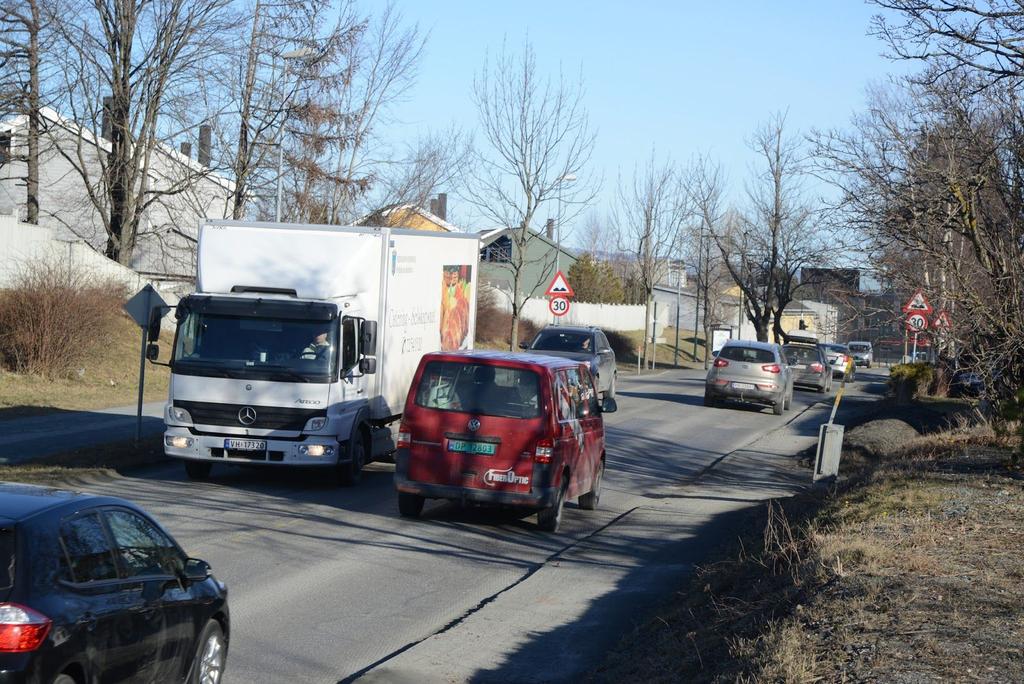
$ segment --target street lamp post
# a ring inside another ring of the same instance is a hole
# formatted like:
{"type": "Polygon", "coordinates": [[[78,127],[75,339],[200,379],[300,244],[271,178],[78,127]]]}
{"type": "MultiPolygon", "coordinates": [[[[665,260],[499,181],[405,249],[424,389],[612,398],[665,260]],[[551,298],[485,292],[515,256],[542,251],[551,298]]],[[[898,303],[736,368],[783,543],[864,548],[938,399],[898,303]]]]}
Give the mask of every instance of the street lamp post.
{"type": "MultiPolygon", "coordinates": [[[[279,223],[281,219],[281,212],[283,188],[283,140],[284,128],[287,115],[284,111],[286,102],[282,91],[281,103],[282,107],[282,119],[278,134],[277,186],[275,209],[275,221],[279,223]]],[[[285,81],[288,73],[288,64],[289,60],[303,59],[315,53],[313,49],[305,47],[280,54],[283,66],[280,81],[285,81]]]]}
{"type": "Polygon", "coordinates": [[[557,181],[558,194],[557,197],[556,231],[556,274],[560,269],[561,235],[562,218],[561,213],[561,201],[562,197],[561,190],[562,183],[573,183],[577,178],[575,174],[570,173],[560,177],[557,181]]]}

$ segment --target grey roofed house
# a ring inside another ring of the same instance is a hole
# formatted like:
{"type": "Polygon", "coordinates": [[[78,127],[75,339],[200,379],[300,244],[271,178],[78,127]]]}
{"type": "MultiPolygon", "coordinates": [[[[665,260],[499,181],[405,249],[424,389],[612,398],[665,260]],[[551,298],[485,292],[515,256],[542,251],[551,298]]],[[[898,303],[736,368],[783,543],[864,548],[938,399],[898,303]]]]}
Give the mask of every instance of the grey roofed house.
{"type": "MultiPolygon", "coordinates": [[[[188,283],[194,279],[198,222],[203,218],[227,218],[235,183],[192,158],[186,145],[181,151],[159,144],[150,164],[148,181],[155,190],[176,189],[175,193],[161,196],[146,209],[130,267],[156,280],[188,283]]],[[[41,112],[46,131],[41,146],[39,172],[40,226],[52,229],[58,239],[83,241],[99,252],[103,251],[107,238],[101,217],[88,197],[88,189],[82,176],[65,156],[81,156],[94,183],[100,174],[100,155],[110,150],[109,140],[45,107],[41,112]]],[[[24,184],[25,164],[17,158],[26,144],[27,115],[20,115],[0,123],[0,213],[14,213],[24,218],[26,199],[24,184]]],[[[209,157],[209,149],[200,150],[200,156],[209,157]]]]}
{"type": "MultiPolygon", "coordinates": [[[[514,274],[512,268],[517,247],[512,237],[513,228],[498,228],[479,232],[481,248],[480,255],[480,283],[511,293],[514,274]]],[[[530,230],[531,236],[526,243],[527,254],[523,257],[520,281],[520,293],[530,296],[543,296],[549,284],[556,274],[556,259],[557,243],[545,234],[530,230]]],[[[578,259],[563,245],[560,251],[558,267],[567,276],[570,268],[578,259]]]]}

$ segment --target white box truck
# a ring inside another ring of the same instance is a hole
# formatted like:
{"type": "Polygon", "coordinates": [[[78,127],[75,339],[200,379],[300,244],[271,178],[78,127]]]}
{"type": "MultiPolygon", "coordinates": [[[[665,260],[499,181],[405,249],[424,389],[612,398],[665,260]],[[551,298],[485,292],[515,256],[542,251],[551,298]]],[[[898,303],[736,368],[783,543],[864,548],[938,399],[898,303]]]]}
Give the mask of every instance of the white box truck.
{"type": "Polygon", "coordinates": [[[204,479],[216,463],[277,466],[321,466],[329,469],[342,485],[357,482],[364,464],[393,450],[390,425],[399,418],[420,356],[429,351],[473,348],[479,244],[476,236],[400,229],[206,221],[199,228],[197,290],[178,303],[164,441],[166,455],[183,460],[189,478],[204,479]]]}

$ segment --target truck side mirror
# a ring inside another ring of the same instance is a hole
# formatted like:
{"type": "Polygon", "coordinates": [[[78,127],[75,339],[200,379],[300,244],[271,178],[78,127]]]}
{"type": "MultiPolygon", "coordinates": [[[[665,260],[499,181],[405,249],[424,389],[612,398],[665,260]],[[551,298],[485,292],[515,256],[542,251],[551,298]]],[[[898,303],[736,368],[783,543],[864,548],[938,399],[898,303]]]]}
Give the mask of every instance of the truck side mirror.
{"type": "Polygon", "coordinates": [[[159,345],[155,343],[151,343],[147,345],[146,352],[146,356],[147,360],[151,361],[156,361],[159,356],[159,345]]]}
{"type": "Polygon", "coordinates": [[[149,319],[147,329],[147,339],[151,342],[155,342],[159,339],[161,328],[161,322],[165,312],[163,308],[159,307],[155,307],[150,310],[149,319]]]}
{"type": "Polygon", "coordinates": [[[360,360],[359,365],[360,372],[365,375],[375,374],[376,370],[376,358],[370,357],[365,357],[360,360]]]}
{"type": "Polygon", "coordinates": [[[374,355],[377,347],[377,321],[363,320],[360,325],[360,350],[365,355],[374,355]]]}

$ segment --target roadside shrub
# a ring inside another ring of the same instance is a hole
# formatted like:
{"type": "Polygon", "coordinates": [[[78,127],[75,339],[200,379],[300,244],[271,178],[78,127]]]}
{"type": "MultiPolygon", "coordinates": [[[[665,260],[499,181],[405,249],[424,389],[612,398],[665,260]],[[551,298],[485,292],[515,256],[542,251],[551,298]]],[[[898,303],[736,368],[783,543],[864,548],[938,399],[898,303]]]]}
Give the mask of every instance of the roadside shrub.
{"type": "MultiPolygon", "coordinates": [[[[488,345],[508,347],[510,340],[512,315],[499,305],[497,297],[505,296],[489,288],[481,288],[478,292],[476,320],[476,342],[488,345]]],[[[520,318],[519,325],[519,342],[530,342],[541,327],[529,320],[520,318]]]]}
{"type": "Polygon", "coordinates": [[[1007,427],[1015,428],[1019,440],[1018,447],[1012,461],[1013,467],[1018,467],[1024,464],[1024,388],[1021,388],[1013,398],[1002,403],[1000,407],[1000,417],[1007,423],[1007,427]]]}
{"type": "Polygon", "coordinates": [[[623,361],[636,358],[636,351],[634,342],[626,335],[620,332],[605,329],[604,332],[618,360],[623,361]]]}
{"type": "Polygon", "coordinates": [[[27,266],[15,279],[11,287],[0,291],[0,364],[10,371],[53,377],[67,376],[86,358],[106,343],[119,316],[126,296],[125,288],[115,283],[94,278],[87,273],[63,262],[37,261],[27,266]]]}
{"type": "Polygon", "coordinates": [[[934,369],[927,363],[911,363],[909,364],[897,364],[891,368],[888,383],[889,393],[900,403],[908,402],[925,394],[931,385],[934,378],[934,369]]]}

